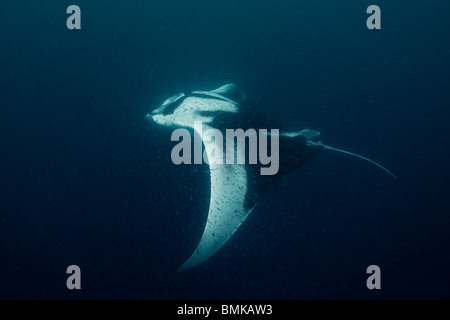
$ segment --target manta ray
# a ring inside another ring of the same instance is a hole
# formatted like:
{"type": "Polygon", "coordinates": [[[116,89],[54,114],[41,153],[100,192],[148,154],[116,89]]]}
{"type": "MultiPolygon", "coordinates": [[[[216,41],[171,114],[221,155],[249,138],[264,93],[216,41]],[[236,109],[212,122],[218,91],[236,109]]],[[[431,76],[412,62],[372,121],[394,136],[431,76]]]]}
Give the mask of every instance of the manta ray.
{"type": "MultiPolygon", "coordinates": [[[[145,117],[151,121],[159,125],[171,128],[183,128],[192,129],[202,138],[203,146],[215,142],[202,137],[202,130],[215,129],[225,132],[226,129],[239,128],[246,130],[252,128],[278,129],[279,147],[279,171],[273,175],[260,175],[261,163],[253,164],[220,164],[210,161],[209,168],[211,185],[209,210],[206,224],[200,241],[194,252],[188,260],[177,269],[181,271],[198,265],[204,262],[216,253],[230,238],[250,214],[261,197],[275,181],[311,160],[314,156],[325,150],[331,150],[345,153],[369,161],[382,169],[395,178],[393,174],[379,164],[365,157],[350,152],[324,145],[319,139],[320,134],[317,130],[305,129],[297,132],[285,131],[273,120],[263,114],[257,109],[252,107],[246,96],[236,85],[231,83],[211,91],[195,91],[188,93],[181,93],[169,98],[159,107],[145,117]],[[194,122],[202,122],[202,127],[195,126],[194,122]]],[[[210,148],[205,148],[208,159],[214,157],[210,148]]],[[[233,148],[240,148],[239,141],[233,148]]]]}

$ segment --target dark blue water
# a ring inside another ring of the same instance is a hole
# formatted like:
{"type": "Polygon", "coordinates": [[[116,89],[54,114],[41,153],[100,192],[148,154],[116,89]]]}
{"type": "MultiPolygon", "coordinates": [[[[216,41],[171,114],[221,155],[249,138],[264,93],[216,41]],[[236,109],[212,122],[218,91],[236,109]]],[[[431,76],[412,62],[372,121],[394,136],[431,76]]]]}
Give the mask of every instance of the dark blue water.
{"type": "Polygon", "coordinates": [[[448,1],[330,1],[74,1],[9,1],[1,6],[0,138],[0,298],[305,299],[449,299],[450,236],[449,183],[450,58],[448,1]],[[358,159],[327,151],[276,184],[265,196],[231,240],[209,261],[179,274],[175,270],[191,255],[201,236],[209,204],[209,177],[206,166],[175,166],[170,159],[170,132],[147,123],[143,117],[171,94],[192,90],[210,90],[229,82],[235,82],[252,100],[256,107],[293,130],[308,128],[320,130],[323,143],[353,151],[378,161],[397,175],[397,181],[377,168],[358,159]],[[66,266],[77,264],[82,272],[82,290],[70,291],[66,288],[66,266]],[[81,6],[82,30],[66,29],[66,8],[73,3],[81,6]],[[373,3],[381,6],[382,30],[366,29],[366,8],[373,3]],[[366,268],[373,263],[381,268],[381,290],[366,289],[366,268]]]}

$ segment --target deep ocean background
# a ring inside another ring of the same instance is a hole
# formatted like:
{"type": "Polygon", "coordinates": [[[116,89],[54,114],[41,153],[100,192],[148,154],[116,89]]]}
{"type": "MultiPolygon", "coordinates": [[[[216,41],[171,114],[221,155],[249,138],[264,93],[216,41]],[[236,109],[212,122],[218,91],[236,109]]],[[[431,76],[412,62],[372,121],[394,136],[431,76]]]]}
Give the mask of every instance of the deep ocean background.
{"type": "Polygon", "coordinates": [[[0,131],[0,299],[136,299],[450,299],[450,267],[450,166],[450,82],[449,1],[322,0],[166,1],[3,1],[0,14],[0,131]],[[170,159],[170,132],[145,122],[144,116],[172,94],[192,90],[210,90],[230,82],[236,83],[260,110],[294,130],[308,128],[320,130],[323,143],[355,152],[378,161],[397,175],[398,181],[366,162],[337,153],[325,152],[274,185],[230,241],[206,263],[181,273],[175,271],[192,253],[200,238],[206,219],[209,197],[209,177],[206,166],[175,166],[170,159]],[[70,291],[66,288],[66,268],[73,263],[82,268],[82,290],[70,291]],[[366,29],[366,8],[373,3],[382,7],[382,30],[366,29]],[[81,6],[82,30],[66,29],[66,8],[73,3],[81,6]],[[373,263],[381,267],[381,290],[366,289],[366,268],[373,263]]]}

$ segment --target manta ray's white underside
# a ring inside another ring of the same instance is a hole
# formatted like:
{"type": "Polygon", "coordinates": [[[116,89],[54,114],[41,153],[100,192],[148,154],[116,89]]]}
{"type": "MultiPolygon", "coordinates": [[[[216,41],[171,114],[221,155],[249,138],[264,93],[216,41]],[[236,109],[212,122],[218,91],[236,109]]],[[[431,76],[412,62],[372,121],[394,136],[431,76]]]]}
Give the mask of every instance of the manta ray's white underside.
{"type": "MultiPolygon", "coordinates": [[[[210,172],[211,187],[210,204],[206,225],[201,240],[192,256],[177,270],[180,271],[197,265],[205,261],[221,248],[245,220],[251,211],[245,209],[245,202],[247,191],[247,174],[245,165],[236,164],[230,165],[218,164],[210,162],[209,166],[210,172]]],[[[211,151],[211,147],[206,149],[209,160],[212,158],[211,151]]],[[[211,127],[204,126],[204,131],[211,127]]]]}

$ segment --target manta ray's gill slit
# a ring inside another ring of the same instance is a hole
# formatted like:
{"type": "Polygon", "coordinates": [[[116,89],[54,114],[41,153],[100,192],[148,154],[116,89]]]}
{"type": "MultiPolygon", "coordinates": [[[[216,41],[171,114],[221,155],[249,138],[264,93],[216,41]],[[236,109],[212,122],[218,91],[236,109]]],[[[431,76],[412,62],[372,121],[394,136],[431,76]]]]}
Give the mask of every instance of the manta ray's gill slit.
{"type": "Polygon", "coordinates": [[[340,149],[332,147],[325,145],[323,145],[325,148],[326,149],[343,153],[347,154],[360,158],[369,162],[377,166],[389,174],[394,178],[397,179],[397,177],[387,169],[381,165],[374,161],[363,156],[350,152],[340,149]]]}

